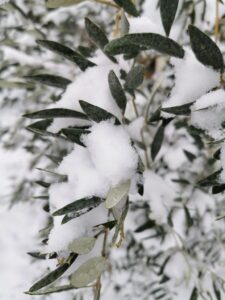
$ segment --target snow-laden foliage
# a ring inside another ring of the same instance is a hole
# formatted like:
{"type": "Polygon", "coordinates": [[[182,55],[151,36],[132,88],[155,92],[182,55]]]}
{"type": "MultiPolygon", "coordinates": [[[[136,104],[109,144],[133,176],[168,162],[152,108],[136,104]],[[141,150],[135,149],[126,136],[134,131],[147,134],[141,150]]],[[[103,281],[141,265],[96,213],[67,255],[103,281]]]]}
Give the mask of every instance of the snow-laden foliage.
{"type": "MultiPolygon", "coordinates": [[[[28,129],[33,134],[25,135],[26,142],[15,140],[16,148],[23,147],[35,157],[26,153],[29,167],[23,173],[20,184],[31,183],[24,190],[43,203],[47,215],[42,233],[43,245],[38,244],[30,256],[45,259],[42,264],[50,269],[41,276],[35,274],[36,280],[27,291],[27,295],[50,295],[54,300],[61,291],[61,299],[72,297],[79,299],[161,299],[165,300],[224,299],[224,263],[225,255],[224,214],[225,166],[224,121],[224,34],[223,15],[225,11],[224,5],[218,1],[155,0],[137,1],[125,0],[85,2],[79,1],[48,0],[45,5],[36,3],[38,10],[29,14],[30,5],[25,1],[21,4],[22,14],[29,16],[25,23],[36,36],[32,41],[26,29],[23,36],[26,48],[17,34],[13,42],[19,44],[19,49],[6,39],[2,49],[2,54],[7,63],[16,61],[3,76],[4,83],[3,96],[24,98],[21,107],[12,109],[20,120],[22,112],[28,129]],[[20,84],[27,88],[18,94],[18,82],[14,80],[12,74],[20,74],[20,84]],[[10,85],[17,88],[11,92],[6,87],[10,85]],[[34,188],[34,180],[40,185],[39,189],[34,188]],[[39,167],[40,173],[33,171],[34,166],[39,167]],[[44,84],[51,85],[51,88],[44,88],[44,84]],[[75,19],[77,28],[72,27],[75,19]]],[[[20,132],[12,135],[9,130],[16,127],[14,116],[11,123],[3,116],[4,137],[5,141],[14,141],[20,132]]],[[[21,15],[20,7],[11,2],[2,8],[4,12],[13,8],[21,15]]],[[[13,22],[8,15],[7,20],[12,27],[13,22]]],[[[23,120],[18,128],[25,127],[23,120]]],[[[21,193],[17,194],[17,198],[22,198],[21,193]]]]}

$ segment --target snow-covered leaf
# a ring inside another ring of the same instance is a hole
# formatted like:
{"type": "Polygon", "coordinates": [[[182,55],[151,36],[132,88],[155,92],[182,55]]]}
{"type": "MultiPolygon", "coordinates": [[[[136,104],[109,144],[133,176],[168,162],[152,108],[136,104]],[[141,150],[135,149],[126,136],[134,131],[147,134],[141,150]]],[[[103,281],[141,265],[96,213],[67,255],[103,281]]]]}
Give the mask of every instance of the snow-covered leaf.
{"type": "Polygon", "coordinates": [[[129,32],[130,25],[125,13],[124,14],[124,10],[122,13],[120,26],[120,30],[122,35],[128,34],[129,32]]]}
{"type": "Polygon", "coordinates": [[[67,6],[78,4],[82,2],[84,2],[84,0],[47,0],[47,3],[46,4],[48,8],[57,8],[67,6]]]}
{"type": "Polygon", "coordinates": [[[83,134],[87,134],[91,132],[89,131],[84,129],[74,128],[64,128],[66,129],[62,129],[61,132],[69,139],[73,142],[82,146],[85,146],[81,140],[81,138],[83,134]]]}
{"type": "Polygon", "coordinates": [[[108,76],[108,81],[111,93],[117,104],[124,114],[126,108],[127,100],[125,93],[121,84],[118,78],[114,72],[115,71],[110,71],[109,75],[108,76]]]}
{"type": "Polygon", "coordinates": [[[131,184],[130,180],[127,181],[122,183],[110,189],[108,194],[106,198],[106,202],[105,204],[107,209],[113,208],[114,206],[127,196],[130,188],[130,184],[131,184]]]}
{"type": "Polygon", "coordinates": [[[220,175],[222,171],[222,169],[221,169],[217,171],[205,178],[198,182],[198,185],[204,187],[211,186],[215,185],[220,184],[220,175]]]}
{"type": "Polygon", "coordinates": [[[89,284],[98,278],[102,273],[106,271],[109,265],[105,257],[93,257],[80,266],[71,277],[71,283],[74,287],[79,288],[81,288],[89,284]]]}
{"type": "Polygon", "coordinates": [[[174,21],[178,5],[179,1],[180,0],[160,0],[160,9],[161,17],[163,25],[165,31],[167,36],[169,36],[172,25],[174,21]]]}
{"type": "Polygon", "coordinates": [[[222,72],[224,68],[223,56],[220,50],[214,41],[196,27],[190,24],[189,29],[189,33],[191,42],[191,46],[194,53],[197,59],[203,64],[211,67],[214,69],[222,72]]]}
{"type": "Polygon", "coordinates": [[[94,237],[82,237],[80,238],[75,240],[70,244],[68,248],[70,251],[80,255],[86,254],[90,252],[93,248],[95,244],[96,240],[94,237]]]}
{"type": "Polygon", "coordinates": [[[26,76],[25,78],[28,80],[36,82],[47,85],[64,89],[66,89],[67,85],[71,83],[72,82],[68,79],[64,78],[60,76],[58,76],[47,74],[39,74],[41,75],[26,76]]]}
{"type": "Polygon", "coordinates": [[[139,14],[134,4],[133,4],[132,0],[113,0],[117,5],[121,7],[129,14],[136,17],[140,15],[139,14]]]}
{"type": "Polygon", "coordinates": [[[33,285],[31,287],[29,290],[29,292],[34,292],[50,284],[62,276],[69,268],[73,263],[76,260],[77,256],[76,254],[71,254],[67,262],[62,265],[61,265],[47,275],[42,278],[42,279],[38,281],[33,285]]]}
{"type": "Polygon", "coordinates": [[[115,124],[120,124],[120,123],[117,118],[110,113],[100,107],[94,105],[82,100],[79,101],[79,102],[84,112],[90,120],[91,120],[98,123],[103,121],[111,119],[115,119],[115,124]]]}
{"type": "Polygon", "coordinates": [[[86,115],[80,112],[74,110],[59,108],[55,108],[51,109],[41,110],[36,112],[30,113],[24,115],[22,116],[28,118],[33,119],[44,119],[63,118],[70,118],[87,119],[86,115]]]}
{"type": "Polygon", "coordinates": [[[105,46],[105,53],[112,55],[116,55],[126,53],[130,53],[132,47],[139,47],[139,50],[146,50],[150,49],[155,50],[161,53],[180,58],[184,58],[184,51],[182,47],[177,43],[171,39],[155,33],[137,33],[135,34],[129,34],[124,36],[124,37],[113,40],[105,46]]]}
{"type": "Polygon", "coordinates": [[[59,216],[71,213],[75,213],[78,215],[79,213],[79,216],[87,212],[101,204],[104,200],[101,198],[97,197],[94,197],[90,198],[83,198],[75,201],[69,204],[58,210],[53,213],[53,216],[59,216]]]}
{"type": "Polygon", "coordinates": [[[82,71],[86,70],[88,67],[92,67],[96,64],[92,62],[85,58],[84,56],[77,52],[57,42],[48,40],[37,40],[37,43],[41,46],[62,56],[76,64],[82,71]]]}

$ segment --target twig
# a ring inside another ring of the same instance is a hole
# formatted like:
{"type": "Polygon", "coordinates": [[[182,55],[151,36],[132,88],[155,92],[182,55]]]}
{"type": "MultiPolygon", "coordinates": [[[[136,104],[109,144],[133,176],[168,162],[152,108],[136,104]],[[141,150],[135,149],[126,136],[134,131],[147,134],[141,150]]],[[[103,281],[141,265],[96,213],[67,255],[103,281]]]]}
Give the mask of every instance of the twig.
{"type": "Polygon", "coordinates": [[[218,41],[219,33],[219,0],[215,0],[216,2],[216,11],[215,22],[215,26],[214,31],[215,39],[216,43],[218,41]]]}

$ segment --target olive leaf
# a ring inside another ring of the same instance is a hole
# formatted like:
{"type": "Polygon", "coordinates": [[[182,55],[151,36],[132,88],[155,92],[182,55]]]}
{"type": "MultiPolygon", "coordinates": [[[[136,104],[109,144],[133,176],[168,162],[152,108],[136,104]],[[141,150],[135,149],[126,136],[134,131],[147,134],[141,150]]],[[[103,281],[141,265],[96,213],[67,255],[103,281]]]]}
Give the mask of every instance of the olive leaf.
{"type": "Polygon", "coordinates": [[[123,199],[127,196],[130,188],[131,182],[130,180],[127,181],[122,183],[110,189],[106,198],[106,200],[105,204],[107,209],[113,208],[117,204],[123,199]]]}
{"type": "Polygon", "coordinates": [[[96,240],[94,237],[82,237],[80,238],[75,240],[71,243],[69,245],[68,249],[72,252],[76,253],[80,255],[86,254],[90,252],[94,247],[96,240]]]}
{"type": "Polygon", "coordinates": [[[102,273],[106,271],[109,265],[105,257],[93,257],[81,265],[75,272],[72,276],[71,279],[71,283],[74,287],[79,288],[85,287],[86,286],[98,278],[102,273]]]}
{"type": "Polygon", "coordinates": [[[56,8],[73,5],[78,4],[85,1],[86,0],[47,0],[46,4],[48,8],[56,8]]]}
{"type": "Polygon", "coordinates": [[[125,93],[121,84],[118,78],[114,72],[115,71],[110,71],[110,72],[108,76],[108,81],[111,93],[117,104],[122,111],[122,113],[124,113],[126,108],[127,100],[125,93]]]}
{"type": "Polygon", "coordinates": [[[58,76],[47,74],[39,74],[41,75],[25,76],[24,78],[30,81],[32,81],[36,82],[50,86],[59,88],[66,89],[67,85],[71,83],[71,81],[70,80],[60,76],[58,76]]]}
{"type": "Polygon", "coordinates": [[[175,18],[178,6],[179,0],[160,0],[160,12],[163,26],[167,36],[169,36],[171,28],[175,18]]]}

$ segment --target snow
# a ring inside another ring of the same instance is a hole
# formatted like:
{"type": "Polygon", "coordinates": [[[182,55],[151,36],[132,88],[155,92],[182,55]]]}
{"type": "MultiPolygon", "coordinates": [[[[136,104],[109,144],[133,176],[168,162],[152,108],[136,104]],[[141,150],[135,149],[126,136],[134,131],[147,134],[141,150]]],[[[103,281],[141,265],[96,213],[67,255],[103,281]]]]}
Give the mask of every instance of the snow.
{"type": "Polygon", "coordinates": [[[164,108],[169,107],[183,105],[192,102],[196,100],[207,92],[216,87],[219,86],[220,80],[220,74],[212,69],[201,64],[195,57],[192,51],[186,48],[185,53],[184,59],[171,58],[171,62],[174,67],[175,79],[175,84],[171,92],[169,99],[164,102],[163,105],[164,108]]]}
{"type": "MultiPolygon", "coordinates": [[[[108,84],[108,73],[113,69],[117,76],[120,77],[119,71],[121,68],[126,69],[127,67],[127,63],[122,62],[118,65],[113,63],[101,52],[97,50],[96,57],[91,59],[97,66],[89,68],[84,72],[80,73],[76,78],[74,82],[69,85],[66,90],[61,99],[55,105],[51,105],[51,108],[55,107],[60,108],[66,108],[75,110],[82,111],[78,100],[84,100],[92,104],[100,107],[113,114],[118,118],[121,119],[121,113],[119,108],[111,95],[110,90],[108,84]]],[[[48,129],[53,132],[58,132],[62,128],[70,126],[86,124],[88,122],[70,118],[64,119],[63,118],[59,120],[55,120],[52,124],[48,129]]]]}
{"type": "Polygon", "coordinates": [[[123,127],[114,125],[110,122],[106,121],[98,124],[95,124],[92,126],[91,133],[84,138],[84,142],[91,156],[91,159],[97,170],[103,175],[112,187],[120,183],[132,178],[135,174],[137,166],[138,160],[137,152],[132,148],[130,139],[127,133],[123,127]]]}
{"type": "Polygon", "coordinates": [[[223,138],[224,134],[224,129],[222,124],[225,120],[225,91],[219,88],[218,90],[210,92],[204,95],[197,100],[192,107],[191,120],[191,124],[196,127],[205,130],[207,134],[215,139],[219,139],[223,138]]]}
{"type": "Polygon", "coordinates": [[[141,16],[142,17],[130,18],[129,21],[130,26],[129,33],[152,33],[163,34],[163,31],[162,26],[151,20],[149,17],[141,16]]]}
{"type": "Polygon", "coordinates": [[[151,209],[151,213],[150,217],[155,220],[160,224],[167,223],[167,221],[168,215],[173,204],[174,199],[177,197],[176,193],[160,176],[155,173],[151,171],[145,171],[144,176],[144,198],[149,199],[150,209],[151,209]]]}
{"type": "MultiPolygon", "coordinates": [[[[138,157],[136,152],[132,146],[129,136],[125,129],[121,126],[116,126],[110,121],[104,121],[99,123],[93,124],[88,135],[83,136],[83,141],[87,148],[76,145],[71,153],[64,158],[60,165],[55,171],[60,174],[68,175],[68,182],[53,184],[49,189],[50,204],[52,212],[74,201],[82,198],[96,196],[101,197],[105,197],[111,187],[131,179],[135,182],[136,178],[136,172],[138,161],[138,157]]],[[[70,221],[68,224],[60,225],[62,217],[58,217],[54,218],[54,228],[50,235],[48,249],[52,250],[64,250],[72,240],[80,237],[93,226],[107,221],[107,209],[99,207],[92,212],[80,217],[76,220],[70,221]],[[97,217],[99,211],[99,216],[97,217]]]]}

